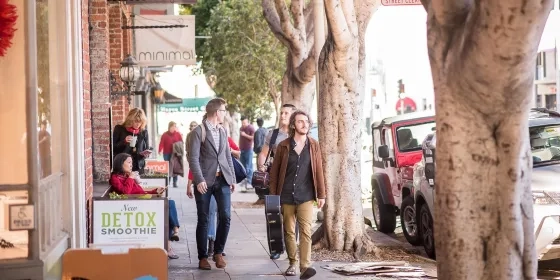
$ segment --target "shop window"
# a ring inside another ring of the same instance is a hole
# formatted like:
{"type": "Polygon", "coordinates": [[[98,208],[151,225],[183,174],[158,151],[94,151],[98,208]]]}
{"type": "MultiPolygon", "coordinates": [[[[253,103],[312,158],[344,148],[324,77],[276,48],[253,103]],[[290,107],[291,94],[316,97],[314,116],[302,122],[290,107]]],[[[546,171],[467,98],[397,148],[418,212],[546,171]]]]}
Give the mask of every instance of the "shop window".
{"type": "Polygon", "coordinates": [[[23,258],[28,258],[28,231],[26,230],[20,231],[10,231],[10,206],[21,204],[28,204],[28,191],[5,191],[0,193],[0,260],[23,258]]]}
{"type": "Polygon", "coordinates": [[[53,174],[58,174],[61,170],[61,149],[60,145],[61,141],[62,107],[62,87],[56,82],[62,80],[57,78],[57,64],[56,35],[56,26],[48,18],[54,16],[49,13],[49,0],[36,0],[36,7],[37,49],[37,80],[38,84],[37,93],[38,123],[37,127],[38,131],[38,165],[39,175],[41,179],[45,178],[53,174]]]}

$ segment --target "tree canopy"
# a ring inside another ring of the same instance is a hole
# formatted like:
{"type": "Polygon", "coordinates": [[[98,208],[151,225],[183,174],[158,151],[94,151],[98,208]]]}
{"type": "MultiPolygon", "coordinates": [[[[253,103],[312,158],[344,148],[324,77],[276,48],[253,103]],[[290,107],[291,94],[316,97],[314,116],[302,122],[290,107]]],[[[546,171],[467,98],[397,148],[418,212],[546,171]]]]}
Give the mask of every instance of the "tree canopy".
{"type": "Polygon", "coordinates": [[[202,66],[207,75],[217,75],[217,83],[215,89],[217,95],[227,100],[230,110],[239,112],[252,120],[256,118],[269,116],[273,109],[272,102],[279,100],[279,91],[283,72],[285,68],[285,52],[279,41],[274,37],[262,15],[262,9],[260,3],[252,0],[228,0],[220,3],[213,8],[206,27],[201,33],[212,37],[204,41],[202,49],[196,52],[202,57],[202,66]]]}

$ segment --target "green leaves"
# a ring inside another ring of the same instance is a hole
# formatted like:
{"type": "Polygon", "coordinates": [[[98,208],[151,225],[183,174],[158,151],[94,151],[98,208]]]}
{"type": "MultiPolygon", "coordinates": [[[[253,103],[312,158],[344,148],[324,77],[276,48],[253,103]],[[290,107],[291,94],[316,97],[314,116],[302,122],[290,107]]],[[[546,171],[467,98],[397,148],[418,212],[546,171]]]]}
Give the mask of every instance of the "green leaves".
{"type": "MultiPolygon", "coordinates": [[[[217,82],[215,90],[219,96],[225,98],[231,111],[237,111],[253,120],[257,117],[269,117],[273,109],[271,94],[280,94],[274,91],[281,88],[282,75],[285,69],[285,49],[274,36],[264,18],[260,1],[248,0],[230,0],[219,3],[213,8],[206,27],[202,33],[213,38],[205,40],[201,50],[197,50],[199,56],[202,56],[202,66],[207,74],[213,74],[217,76],[217,82]]],[[[198,19],[197,9],[193,10],[198,19]]],[[[207,1],[214,0],[202,0],[200,5],[207,1]]]]}

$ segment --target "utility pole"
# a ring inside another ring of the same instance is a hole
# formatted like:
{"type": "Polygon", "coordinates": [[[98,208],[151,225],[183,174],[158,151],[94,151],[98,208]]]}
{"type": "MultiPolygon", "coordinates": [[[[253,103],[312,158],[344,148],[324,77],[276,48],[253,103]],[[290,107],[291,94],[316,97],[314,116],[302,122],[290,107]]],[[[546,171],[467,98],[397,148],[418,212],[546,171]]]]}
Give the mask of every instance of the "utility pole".
{"type": "Polygon", "coordinates": [[[404,113],[404,97],[405,89],[404,84],[402,79],[399,79],[398,82],[398,89],[400,104],[400,114],[403,115],[404,113]]]}

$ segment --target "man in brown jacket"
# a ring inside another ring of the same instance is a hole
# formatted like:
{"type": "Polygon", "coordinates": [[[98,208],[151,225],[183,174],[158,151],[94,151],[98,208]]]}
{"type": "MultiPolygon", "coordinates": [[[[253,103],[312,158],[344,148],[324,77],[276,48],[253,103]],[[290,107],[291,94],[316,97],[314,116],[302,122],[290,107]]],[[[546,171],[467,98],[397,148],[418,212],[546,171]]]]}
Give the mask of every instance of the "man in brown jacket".
{"type": "Polygon", "coordinates": [[[290,116],[289,137],[278,144],[270,175],[270,195],[280,195],[284,225],[286,248],[290,264],[285,273],[286,276],[296,276],[297,248],[295,230],[296,219],[299,225],[300,245],[300,279],[308,279],[315,275],[316,271],[311,265],[311,227],[314,201],[317,201],[318,208],[322,208],[325,202],[326,192],[324,182],[321,151],[318,142],[314,139],[308,136],[309,129],[311,125],[308,115],[301,111],[296,111],[290,116]]]}

